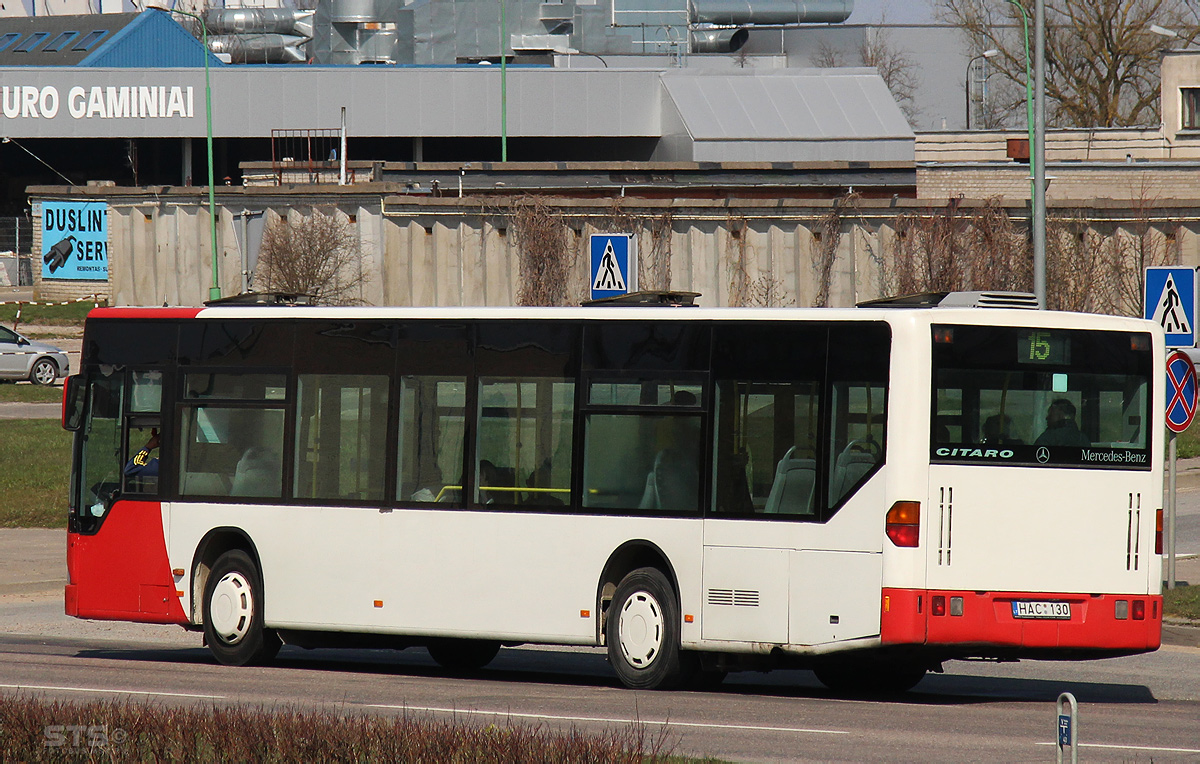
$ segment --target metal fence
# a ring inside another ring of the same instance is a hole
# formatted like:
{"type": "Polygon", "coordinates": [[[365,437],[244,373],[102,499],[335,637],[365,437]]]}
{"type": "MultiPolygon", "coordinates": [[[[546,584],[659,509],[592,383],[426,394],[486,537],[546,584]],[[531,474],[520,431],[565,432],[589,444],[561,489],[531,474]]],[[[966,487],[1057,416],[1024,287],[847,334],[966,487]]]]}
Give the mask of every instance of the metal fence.
{"type": "Polygon", "coordinates": [[[32,222],[24,217],[1,217],[0,222],[0,286],[29,286],[33,285],[32,260],[32,222]]]}

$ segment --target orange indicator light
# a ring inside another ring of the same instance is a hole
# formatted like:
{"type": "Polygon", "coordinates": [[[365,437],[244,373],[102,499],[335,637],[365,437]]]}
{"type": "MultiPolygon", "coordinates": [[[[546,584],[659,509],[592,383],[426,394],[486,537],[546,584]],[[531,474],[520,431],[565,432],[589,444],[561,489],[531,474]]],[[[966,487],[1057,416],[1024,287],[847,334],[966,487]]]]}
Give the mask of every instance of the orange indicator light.
{"type": "Polygon", "coordinates": [[[689,624],[694,622],[694,616],[691,614],[685,614],[684,617],[684,622],[689,624]]]}
{"type": "Polygon", "coordinates": [[[177,597],[182,597],[184,596],[184,592],[180,590],[176,590],[175,594],[176,594],[177,597]]]}
{"type": "Polygon", "coordinates": [[[383,601],[381,600],[374,600],[374,604],[373,602],[375,608],[382,608],[383,606],[383,601]]]}
{"type": "Polygon", "coordinates": [[[183,576],[185,573],[184,569],[177,568],[172,570],[172,574],[175,576],[183,576]]]}
{"type": "Polygon", "coordinates": [[[582,609],[580,611],[580,617],[583,618],[589,618],[590,616],[590,610],[582,609]]]}

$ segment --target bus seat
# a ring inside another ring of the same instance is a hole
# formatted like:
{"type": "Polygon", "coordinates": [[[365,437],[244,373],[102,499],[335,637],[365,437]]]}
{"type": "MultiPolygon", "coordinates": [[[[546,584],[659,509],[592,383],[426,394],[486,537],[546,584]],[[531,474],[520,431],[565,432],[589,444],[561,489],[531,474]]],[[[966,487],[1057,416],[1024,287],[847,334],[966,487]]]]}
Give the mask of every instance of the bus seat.
{"type": "Polygon", "coordinates": [[[848,448],[838,456],[835,464],[831,489],[831,500],[836,501],[845,496],[880,460],[879,455],[870,451],[861,451],[848,448]]]}
{"type": "Polygon", "coordinates": [[[778,463],[773,483],[764,509],[764,513],[797,514],[813,514],[812,495],[816,480],[816,469],[815,460],[804,458],[794,458],[795,446],[792,446],[778,463]]]}
{"type": "Polygon", "coordinates": [[[247,450],[237,464],[229,495],[255,497],[278,497],[280,489],[282,470],[281,458],[278,453],[262,447],[253,446],[247,450]]]}

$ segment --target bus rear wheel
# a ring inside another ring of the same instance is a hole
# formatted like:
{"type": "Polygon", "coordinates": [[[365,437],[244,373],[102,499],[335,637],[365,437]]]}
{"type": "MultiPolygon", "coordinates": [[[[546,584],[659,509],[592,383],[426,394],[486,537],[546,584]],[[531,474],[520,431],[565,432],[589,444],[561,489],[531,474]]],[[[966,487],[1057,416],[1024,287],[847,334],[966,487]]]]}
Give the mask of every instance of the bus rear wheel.
{"type": "Polygon", "coordinates": [[[501,646],[499,642],[484,640],[456,639],[446,639],[429,644],[427,649],[433,659],[442,667],[454,671],[476,671],[488,665],[497,655],[501,646]]]}
{"type": "Polygon", "coordinates": [[[203,601],[204,634],[209,649],[220,663],[233,666],[257,665],[269,662],[279,651],[282,643],[276,633],[263,627],[263,601],[261,577],[257,566],[249,555],[241,550],[233,550],[221,555],[213,566],[206,582],[203,601]]]}
{"type": "Polygon", "coordinates": [[[609,660],[622,684],[633,689],[672,689],[683,685],[690,678],[693,661],[680,650],[680,617],[675,592],[664,574],[656,568],[639,568],[626,575],[617,588],[609,606],[606,624],[606,640],[609,660]]]}

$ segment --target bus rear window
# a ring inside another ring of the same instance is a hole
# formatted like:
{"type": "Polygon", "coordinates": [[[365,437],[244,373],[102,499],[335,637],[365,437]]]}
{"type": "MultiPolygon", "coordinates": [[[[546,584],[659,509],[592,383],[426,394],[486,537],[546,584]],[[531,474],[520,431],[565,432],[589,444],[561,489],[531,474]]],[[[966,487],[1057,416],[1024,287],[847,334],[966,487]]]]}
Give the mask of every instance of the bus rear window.
{"type": "Polygon", "coordinates": [[[1132,469],[1150,469],[1151,435],[1149,409],[1153,358],[1149,334],[1141,333],[1014,327],[957,326],[937,325],[932,331],[934,392],[930,458],[932,462],[1132,469]]]}

